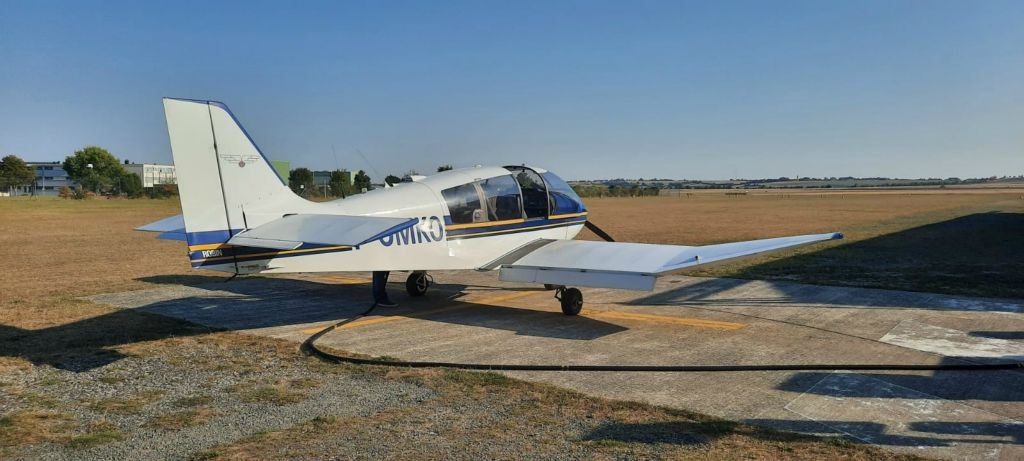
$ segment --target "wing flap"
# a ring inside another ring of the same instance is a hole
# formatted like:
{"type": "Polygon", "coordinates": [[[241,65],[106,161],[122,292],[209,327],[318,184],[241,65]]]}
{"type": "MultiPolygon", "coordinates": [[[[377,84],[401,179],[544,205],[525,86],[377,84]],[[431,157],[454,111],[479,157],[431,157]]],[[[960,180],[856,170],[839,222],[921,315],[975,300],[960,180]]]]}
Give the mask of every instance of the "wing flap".
{"type": "Polygon", "coordinates": [[[395,218],[364,216],[306,214],[294,214],[285,216],[254,228],[245,230],[233,236],[227,243],[235,245],[288,250],[297,248],[303,244],[314,244],[344,246],[359,246],[415,225],[417,218],[395,218]]]}
{"type": "Polygon", "coordinates": [[[488,264],[483,267],[500,267],[499,279],[509,281],[641,290],[652,290],[656,275],[685,268],[828,240],[843,238],[842,234],[830,233],[767,239],[694,247],[688,246],[566,240],[555,241],[539,246],[514,261],[505,258],[497,264],[488,264]]]}

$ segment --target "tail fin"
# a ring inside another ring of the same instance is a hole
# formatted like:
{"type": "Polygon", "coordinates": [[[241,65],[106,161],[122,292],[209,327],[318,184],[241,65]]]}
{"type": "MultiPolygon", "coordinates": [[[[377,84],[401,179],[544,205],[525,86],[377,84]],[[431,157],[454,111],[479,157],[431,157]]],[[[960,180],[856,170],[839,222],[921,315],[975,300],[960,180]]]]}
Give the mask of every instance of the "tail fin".
{"type": "Polygon", "coordinates": [[[163,102],[177,178],[188,244],[192,246],[225,243],[231,236],[247,227],[245,212],[257,207],[266,210],[279,206],[284,210],[291,203],[302,200],[292,192],[226,106],[218,102],[165,98],[163,102]]]}

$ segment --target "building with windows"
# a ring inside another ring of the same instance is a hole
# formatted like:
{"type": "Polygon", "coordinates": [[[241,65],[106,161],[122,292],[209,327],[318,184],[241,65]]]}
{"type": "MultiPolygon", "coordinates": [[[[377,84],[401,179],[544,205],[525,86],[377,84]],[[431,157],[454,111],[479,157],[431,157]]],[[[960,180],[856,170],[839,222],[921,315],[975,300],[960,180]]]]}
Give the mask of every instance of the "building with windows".
{"type": "Polygon", "coordinates": [[[140,177],[144,188],[151,188],[158,185],[167,184],[176,184],[176,180],[175,167],[172,165],[156,164],[124,164],[125,170],[140,177]]]}
{"type": "MultiPolygon", "coordinates": [[[[34,170],[36,176],[34,184],[15,188],[14,195],[57,196],[63,187],[74,189],[79,185],[70,178],[63,168],[62,162],[26,162],[28,166],[34,170]]],[[[143,187],[149,188],[163,184],[176,184],[175,166],[171,165],[155,164],[123,164],[125,170],[140,177],[143,187]]]]}
{"type": "Polygon", "coordinates": [[[67,173],[62,166],[62,162],[26,162],[28,166],[34,170],[36,176],[34,185],[20,187],[19,194],[24,195],[57,196],[61,188],[65,187],[74,188],[77,184],[69,178],[67,173]]]}

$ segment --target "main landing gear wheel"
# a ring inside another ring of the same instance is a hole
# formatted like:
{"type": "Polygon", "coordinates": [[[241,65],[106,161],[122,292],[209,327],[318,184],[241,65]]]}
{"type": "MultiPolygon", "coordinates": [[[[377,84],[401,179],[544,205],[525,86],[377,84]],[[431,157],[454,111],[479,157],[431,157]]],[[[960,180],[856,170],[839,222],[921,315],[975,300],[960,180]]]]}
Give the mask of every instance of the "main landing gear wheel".
{"type": "Polygon", "coordinates": [[[566,315],[573,316],[577,315],[581,311],[583,304],[583,297],[580,289],[561,287],[556,290],[555,298],[560,300],[562,312],[566,315]]]}
{"type": "Polygon", "coordinates": [[[409,295],[415,297],[423,296],[427,291],[432,282],[429,276],[424,272],[411,272],[406,281],[406,288],[409,295]]]}

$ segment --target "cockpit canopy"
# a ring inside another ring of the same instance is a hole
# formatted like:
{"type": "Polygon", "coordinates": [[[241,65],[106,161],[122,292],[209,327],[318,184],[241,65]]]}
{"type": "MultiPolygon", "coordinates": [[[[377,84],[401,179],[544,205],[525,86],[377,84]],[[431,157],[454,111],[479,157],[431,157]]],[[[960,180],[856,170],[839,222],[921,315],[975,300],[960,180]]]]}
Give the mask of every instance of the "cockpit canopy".
{"type": "Polygon", "coordinates": [[[448,207],[452,224],[464,224],[520,220],[547,219],[586,211],[581,199],[566,182],[553,173],[545,171],[541,172],[525,166],[508,166],[504,168],[511,174],[483,179],[442,190],[442,195],[448,207]]]}

